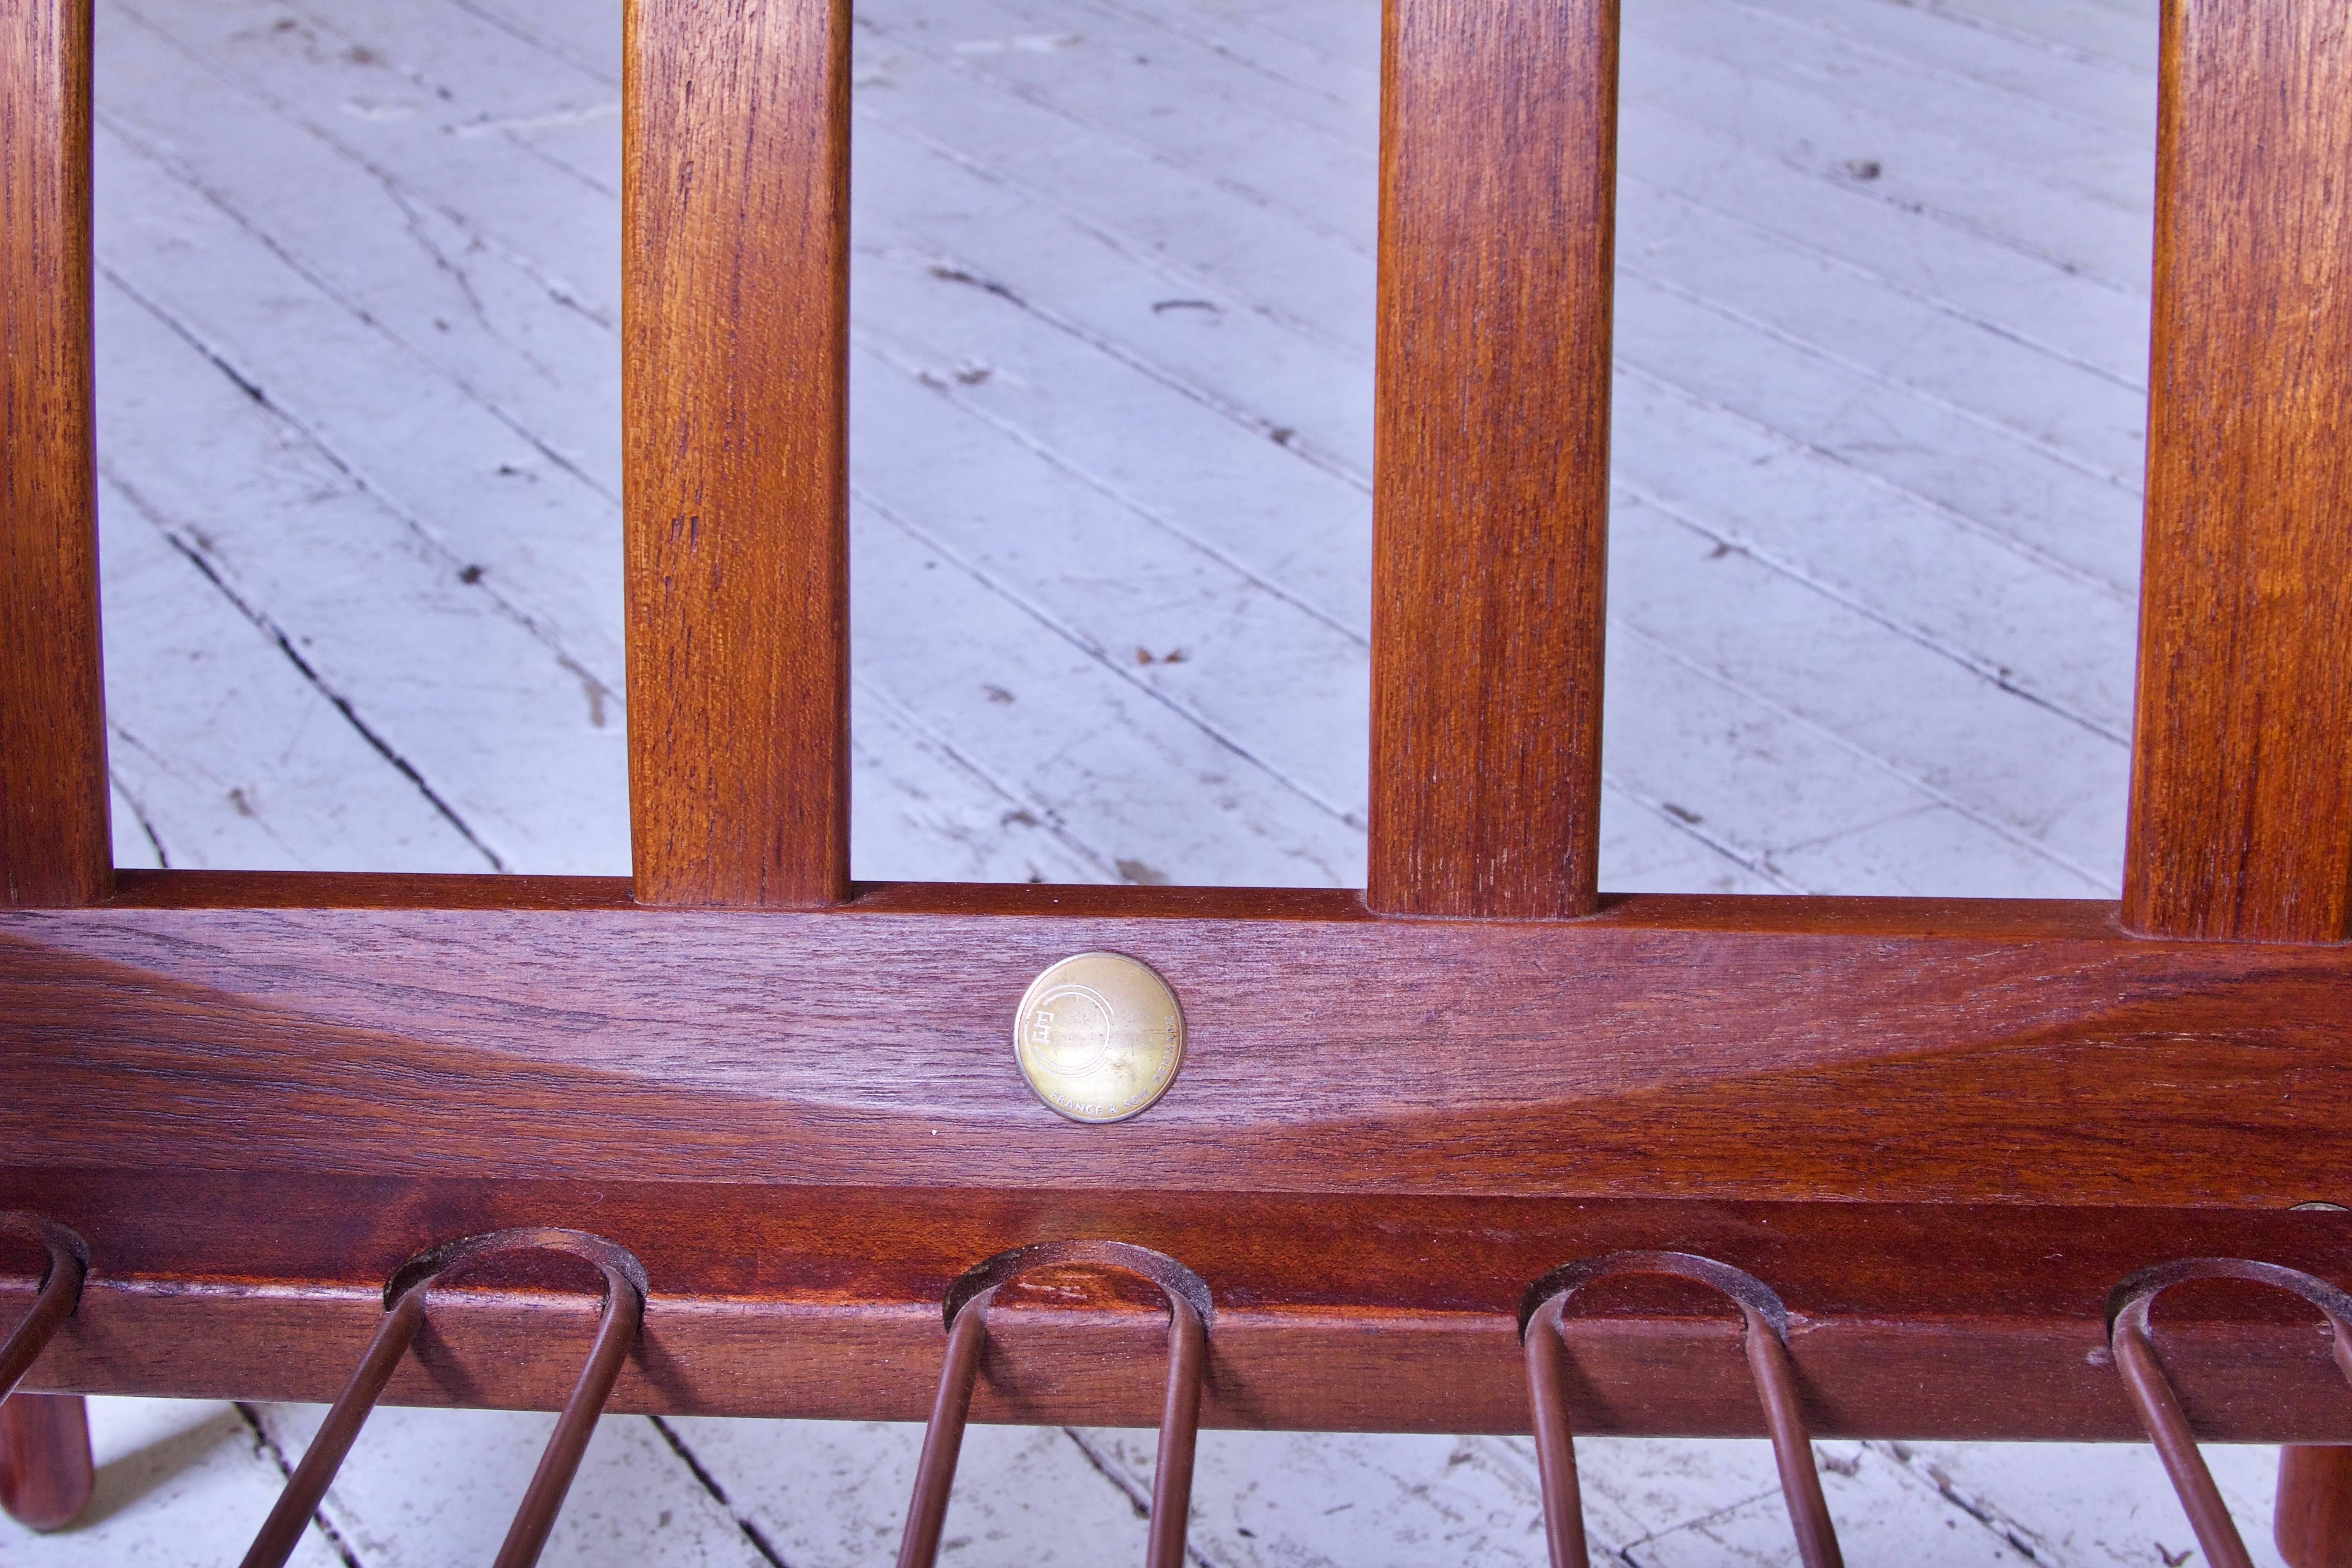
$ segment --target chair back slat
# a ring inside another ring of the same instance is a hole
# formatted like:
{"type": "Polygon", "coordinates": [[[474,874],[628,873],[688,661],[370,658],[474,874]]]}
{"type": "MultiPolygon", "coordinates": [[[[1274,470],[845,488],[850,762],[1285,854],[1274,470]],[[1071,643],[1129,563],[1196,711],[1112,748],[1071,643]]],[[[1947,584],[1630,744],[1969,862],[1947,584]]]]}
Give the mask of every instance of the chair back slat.
{"type": "Polygon", "coordinates": [[[2165,8],[2158,145],[2147,501],[2131,813],[2123,911],[2127,927],[2152,934],[2217,939],[2328,941],[2352,936],[2352,16],[2339,0],[2170,0],[2165,8]]]}
{"type": "Polygon", "coordinates": [[[631,0],[626,15],[624,179],[624,371],[630,781],[635,884],[641,903],[810,907],[840,900],[848,889],[846,432],[848,6],[845,0],[631,0]]]}
{"type": "Polygon", "coordinates": [[[1596,908],[1608,479],[1616,119],[1616,4],[1612,0],[1388,0],[1381,129],[1369,900],[1382,912],[1487,918],[1569,918],[1596,908]]]}
{"type": "Polygon", "coordinates": [[[111,889],[110,803],[100,644],[91,344],[90,20],[89,0],[15,0],[0,11],[0,906],[71,906],[101,901],[111,889]]]}

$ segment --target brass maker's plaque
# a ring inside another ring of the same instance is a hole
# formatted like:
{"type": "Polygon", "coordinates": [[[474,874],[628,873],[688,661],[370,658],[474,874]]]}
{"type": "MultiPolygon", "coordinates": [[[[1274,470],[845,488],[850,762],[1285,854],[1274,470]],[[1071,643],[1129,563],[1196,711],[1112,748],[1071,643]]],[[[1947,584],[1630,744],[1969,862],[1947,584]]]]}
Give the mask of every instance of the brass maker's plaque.
{"type": "Polygon", "coordinates": [[[1025,992],[1016,1015],[1014,1042],[1018,1063],[1032,1089],[1047,1106],[1071,1120],[1092,1123],[1114,1122],[1138,1115],[1157,1101],[1172,1083],[1181,1063],[1185,1040],[1184,1018],[1174,993],[1156,971],[1136,959],[1112,952],[1091,952],[1063,959],[1042,973],[1025,992]]]}

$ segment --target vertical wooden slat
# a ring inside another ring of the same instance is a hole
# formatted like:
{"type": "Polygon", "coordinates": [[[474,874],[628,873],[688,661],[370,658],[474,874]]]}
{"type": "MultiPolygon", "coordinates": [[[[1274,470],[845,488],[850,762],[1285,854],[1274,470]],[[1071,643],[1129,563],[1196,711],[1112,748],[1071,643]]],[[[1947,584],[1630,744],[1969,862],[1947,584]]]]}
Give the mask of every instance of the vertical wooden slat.
{"type": "Polygon", "coordinates": [[[0,905],[60,906],[98,902],[110,892],[111,862],[100,639],[92,408],[89,0],[7,0],[0,7],[0,905]]]}
{"type": "Polygon", "coordinates": [[[1559,918],[1596,907],[1615,176],[1616,6],[1613,0],[1387,0],[1382,105],[1369,902],[1389,913],[1499,918],[1559,918]]]}
{"type": "Polygon", "coordinates": [[[635,890],[640,901],[668,904],[812,905],[845,898],[848,877],[846,455],[847,0],[629,0],[625,100],[624,316],[629,725],[635,890]]]}
{"type": "Polygon", "coordinates": [[[2352,934],[2352,10],[2340,0],[2168,0],[2164,15],[2147,503],[2137,706],[2124,921],[2142,932],[2219,939],[2328,941],[2352,934]]]}
{"type": "MultiPolygon", "coordinates": [[[[100,641],[95,485],[90,150],[90,0],[0,0],[0,907],[58,907],[99,902],[111,894],[112,868],[100,641]]],[[[0,1411],[0,1507],[36,1530],[62,1527],[88,1500],[92,1475],[83,1399],[16,1394],[0,1411]]]]}

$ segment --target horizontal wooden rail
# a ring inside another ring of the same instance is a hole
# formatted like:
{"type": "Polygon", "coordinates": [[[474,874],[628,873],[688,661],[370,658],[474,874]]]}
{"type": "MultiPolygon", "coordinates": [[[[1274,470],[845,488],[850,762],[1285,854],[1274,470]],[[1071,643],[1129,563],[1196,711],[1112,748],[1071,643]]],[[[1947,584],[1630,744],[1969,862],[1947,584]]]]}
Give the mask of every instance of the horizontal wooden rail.
{"type": "MultiPolygon", "coordinates": [[[[1522,1293],[1557,1264],[1622,1250],[1694,1250],[1753,1273],[1786,1300],[1797,1377],[1817,1435],[2137,1440],[2139,1429],[2105,1350],[2107,1292],[2148,1264],[2230,1248],[2340,1280],[2352,1279],[2352,1215],[2215,1210],[1249,1196],[1184,1189],[1119,1194],[916,1193],[751,1184],[58,1170],[0,1174],[0,1205],[40,1197],[89,1237],[94,1267],[82,1310],[32,1378],[42,1388],[308,1400],[331,1397],[383,1318],[383,1279],[419,1241],[555,1218],[591,1221],[641,1258],[651,1283],[641,1344],[615,1392],[614,1409],[921,1420],[939,1377],[944,1293],[971,1265],[1012,1247],[1072,1236],[1128,1240],[1185,1260],[1215,1293],[1202,1420],[1217,1426],[1527,1432],[1530,1417],[1517,1327],[1522,1293]]],[[[1757,1436],[1762,1422],[1735,1313],[1699,1287],[1638,1279],[1593,1288],[1574,1322],[1572,1418],[1580,1432],[1757,1436]]],[[[2169,1295],[2158,1322],[2168,1363],[2200,1435],[2229,1440],[2352,1439],[2352,1409],[2316,1315],[2273,1293],[2200,1287],[2169,1295]]],[[[1166,1318],[1109,1298],[1071,1308],[1066,1279],[1047,1296],[1000,1296],[974,1415],[985,1421],[1150,1425],[1161,1409],[1166,1318]]],[[[593,1274],[524,1276],[514,1291],[452,1292],[434,1310],[442,1331],[394,1377],[389,1402],[556,1408],[570,1387],[593,1317],[593,1274]]],[[[20,1310],[30,1279],[0,1287],[0,1313],[20,1310]]]]}
{"type": "Polygon", "coordinates": [[[397,1173],[538,1169],[592,1177],[1096,1189],[1187,1184],[1215,1189],[2279,1205],[2352,1195],[2352,948],[2152,941],[2122,933],[2112,904],[1628,896],[1584,921],[1482,923],[1379,920],[1350,892],[887,886],[832,911],[645,910],[614,880],[137,874],[97,910],[0,912],[0,1145],[13,1160],[166,1170],[186,1164],[397,1173]],[[1085,1129],[1062,1121],[1028,1092],[1009,1039],[1017,1000],[1049,963],[1095,948],[1132,953],[1166,975],[1190,1022],[1187,1060],[1163,1100],[1132,1122],[1085,1129]]]}
{"type": "MultiPolygon", "coordinates": [[[[131,873],[102,908],[0,913],[0,1201],[77,1227],[93,1253],[86,1306],[37,1374],[37,1387],[299,1398],[328,1396],[381,1316],[382,1277],[421,1246],[507,1226],[560,1224],[604,1235],[643,1258],[653,1285],[644,1339],[615,1408],[918,1418],[938,1374],[940,1292],[975,1261],[1034,1242],[1093,1237],[1157,1248],[1202,1274],[1219,1303],[1203,1416],[1213,1426],[1524,1431],[1516,1307],[1528,1282],[1560,1264],[1611,1250],[1695,1250],[1764,1279],[1801,1319],[1790,1343],[1818,1433],[2128,1438],[2132,1417],[2101,1348],[2105,1291],[2135,1270],[2188,1255],[2253,1256],[2341,1281],[2352,1277],[2352,1215],[2290,1210],[2352,1194],[2352,948],[2141,940],[2105,903],[1629,896],[1574,922],[1463,922],[1381,919],[1346,891],[882,885],[826,910],[646,909],[620,879],[131,873]],[[1009,1037],[1020,994],[1048,963],[1094,948],[1145,958],[1182,999],[1191,1041],[1175,1085],[1136,1121],[1086,1127],[1056,1117],[1027,1091],[1009,1037]]],[[[1759,1418],[1733,1322],[1681,1310],[1579,1328],[1576,1430],[1748,1433],[1759,1418]]],[[[2326,1394],[2325,1344],[2298,1323],[2186,1300],[2182,1393],[2204,1435],[2315,1443],[2352,1439],[2352,1401],[2326,1394]]],[[[1147,1421],[1162,1392],[1133,1314],[1024,1339],[1012,1310],[975,1408],[980,1419],[1147,1421]]],[[[393,1400],[553,1405],[577,1335],[547,1333],[563,1303],[500,1301],[394,1383],[393,1400]]]]}

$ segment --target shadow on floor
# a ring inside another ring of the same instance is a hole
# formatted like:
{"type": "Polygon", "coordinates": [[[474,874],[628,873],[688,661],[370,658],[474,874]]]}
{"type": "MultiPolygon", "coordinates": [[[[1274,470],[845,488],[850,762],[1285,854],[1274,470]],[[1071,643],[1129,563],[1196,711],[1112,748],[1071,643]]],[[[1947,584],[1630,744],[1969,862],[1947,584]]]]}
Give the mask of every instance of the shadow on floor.
{"type": "Polygon", "coordinates": [[[252,1442],[252,1432],[233,1405],[199,1405],[191,1423],[100,1466],[90,1503],[63,1535],[92,1528],[111,1519],[181,1475],[192,1469],[226,1444],[252,1442]]]}

